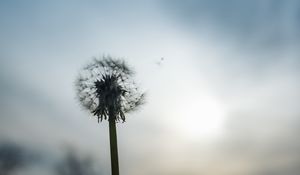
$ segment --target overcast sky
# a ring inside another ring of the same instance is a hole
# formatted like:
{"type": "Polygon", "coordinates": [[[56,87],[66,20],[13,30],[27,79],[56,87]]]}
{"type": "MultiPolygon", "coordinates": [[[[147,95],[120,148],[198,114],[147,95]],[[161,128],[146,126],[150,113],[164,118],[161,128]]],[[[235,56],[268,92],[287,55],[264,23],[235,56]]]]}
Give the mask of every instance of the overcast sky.
{"type": "Polygon", "coordinates": [[[79,70],[93,58],[108,54],[117,58],[124,58],[136,72],[135,80],[147,94],[147,103],[138,111],[127,116],[127,122],[118,124],[118,135],[120,171],[122,175],[197,175],[201,174],[220,175],[294,175],[300,173],[300,144],[298,134],[300,130],[300,59],[300,2],[296,0],[261,0],[243,1],[235,0],[223,1],[195,0],[181,1],[177,0],[131,1],[33,1],[0,1],[0,143],[12,142],[34,151],[43,156],[42,166],[34,164],[21,171],[23,175],[47,175],[55,174],[50,167],[57,161],[68,145],[84,155],[90,155],[95,158],[97,167],[102,174],[110,174],[110,164],[108,130],[108,122],[97,123],[97,119],[81,108],[76,98],[74,82],[79,70]]]}

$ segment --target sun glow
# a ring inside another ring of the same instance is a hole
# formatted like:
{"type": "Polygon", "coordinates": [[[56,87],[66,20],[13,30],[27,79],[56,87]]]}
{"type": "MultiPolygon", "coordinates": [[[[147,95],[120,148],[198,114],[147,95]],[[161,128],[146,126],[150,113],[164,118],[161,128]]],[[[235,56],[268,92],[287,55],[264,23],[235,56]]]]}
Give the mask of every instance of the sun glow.
{"type": "Polygon", "coordinates": [[[182,97],[179,101],[175,102],[173,112],[173,117],[175,117],[175,129],[179,132],[177,133],[184,137],[193,139],[207,137],[214,137],[220,135],[222,132],[222,126],[224,121],[225,115],[225,110],[223,106],[217,100],[210,96],[201,94],[196,95],[191,93],[190,95],[186,95],[182,97]]]}

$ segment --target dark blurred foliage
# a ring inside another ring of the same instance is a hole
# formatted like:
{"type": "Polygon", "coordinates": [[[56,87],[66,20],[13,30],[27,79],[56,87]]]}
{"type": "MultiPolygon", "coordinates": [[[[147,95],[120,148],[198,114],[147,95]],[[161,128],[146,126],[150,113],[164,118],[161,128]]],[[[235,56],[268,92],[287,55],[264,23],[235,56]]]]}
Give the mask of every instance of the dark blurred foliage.
{"type": "Polygon", "coordinates": [[[15,170],[24,166],[26,162],[25,157],[25,151],[19,146],[15,144],[11,143],[4,143],[0,145],[0,175],[7,175],[12,174],[15,170]]]}
{"type": "Polygon", "coordinates": [[[45,172],[49,172],[52,174],[54,170],[54,174],[61,175],[99,175],[100,173],[94,169],[96,164],[95,161],[92,157],[88,156],[82,156],[76,153],[75,149],[68,149],[64,154],[62,159],[54,159],[54,162],[49,161],[48,153],[44,154],[45,153],[38,153],[38,152],[26,149],[24,146],[20,145],[10,142],[0,142],[0,175],[14,175],[18,171],[25,169],[32,166],[38,166],[44,169],[45,172]],[[54,169],[50,169],[46,168],[49,167],[50,162],[50,167],[54,167],[54,169]]]}
{"type": "Polygon", "coordinates": [[[82,157],[77,154],[76,154],[74,150],[68,150],[64,157],[62,161],[58,163],[58,164],[55,168],[57,174],[60,175],[99,175],[99,173],[96,173],[95,169],[94,168],[94,160],[89,156],[82,157]]]}

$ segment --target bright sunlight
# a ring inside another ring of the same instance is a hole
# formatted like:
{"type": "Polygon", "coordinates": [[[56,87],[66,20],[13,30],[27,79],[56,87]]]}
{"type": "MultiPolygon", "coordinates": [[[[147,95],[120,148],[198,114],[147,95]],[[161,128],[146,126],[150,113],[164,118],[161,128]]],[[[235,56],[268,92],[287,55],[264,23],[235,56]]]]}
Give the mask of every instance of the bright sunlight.
{"type": "Polygon", "coordinates": [[[172,115],[176,118],[174,126],[179,135],[189,139],[206,138],[210,138],[218,136],[222,133],[223,124],[225,119],[225,108],[218,100],[211,96],[204,94],[186,94],[180,97],[176,102],[173,102],[173,106],[172,115]]]}

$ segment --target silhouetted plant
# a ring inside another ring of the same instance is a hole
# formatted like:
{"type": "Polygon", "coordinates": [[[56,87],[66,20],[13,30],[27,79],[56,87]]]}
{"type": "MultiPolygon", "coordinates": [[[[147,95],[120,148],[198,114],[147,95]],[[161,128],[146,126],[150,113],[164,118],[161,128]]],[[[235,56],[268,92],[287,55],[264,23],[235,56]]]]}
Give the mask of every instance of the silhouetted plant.
{"type": "Polygon", "coordinates": [[[140,92],[132,79],[134,73],[126,64],[122,59],[114,59],[108,56],[104,56],[100,59],[94,59],[93,62],[84,67],[80,73],[76,81],[77,95],[83,107],[90,111],[93,115],[98,117],[98,122],[104,120],[109,120],[110,147],[111,153],[111,161],[112,175],[119,175],[116,128],[115,123],[119,121],[125,122],[125,113],[127,113],[134,110],[143,103],[145,94],[140,92]]]}

